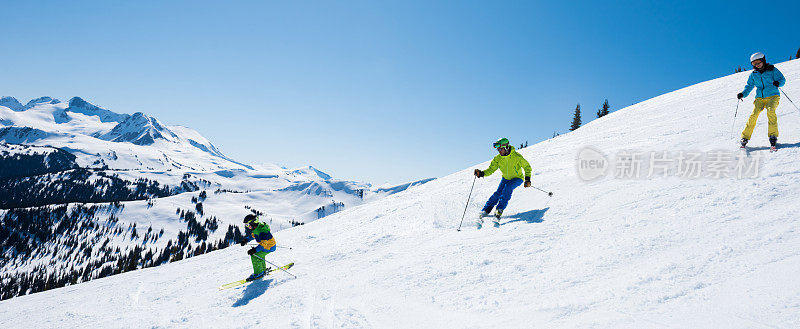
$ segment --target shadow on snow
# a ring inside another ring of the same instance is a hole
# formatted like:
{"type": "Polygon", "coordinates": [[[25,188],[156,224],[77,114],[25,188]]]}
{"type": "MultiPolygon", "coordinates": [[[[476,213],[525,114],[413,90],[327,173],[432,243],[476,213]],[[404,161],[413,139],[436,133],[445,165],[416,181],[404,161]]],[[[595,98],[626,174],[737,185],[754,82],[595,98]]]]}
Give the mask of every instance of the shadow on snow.
{"type": "MultiPolygon", "coordinates": [[[[796,148],[800,147],[800,142],[796,143],[788,144],[781,143],[776,143],[778,149],[796,148]]],[[[769,150],[771,148],[768,146],[760,146],[758,147],[754,147],[748,148],[748,151],[769,150]]]]}
{"type": "Polygon", "coordinates": [[[507,216],[507,218],[513,219],[506,222],[500,225],[505,225],[516,222],[539,223],[543,222],[543,217],[546,211],[550,209],[548,206],[547,208],[532,210],[507,216]]]}
{"type": "Polygon", "coordinates": [[[252,300],[261,296],[267,291],[274,279],[265,280],[261,279],[248,284],[239,300],[238,300],[231,306],[238,307],[246,305],[252,300]]]}

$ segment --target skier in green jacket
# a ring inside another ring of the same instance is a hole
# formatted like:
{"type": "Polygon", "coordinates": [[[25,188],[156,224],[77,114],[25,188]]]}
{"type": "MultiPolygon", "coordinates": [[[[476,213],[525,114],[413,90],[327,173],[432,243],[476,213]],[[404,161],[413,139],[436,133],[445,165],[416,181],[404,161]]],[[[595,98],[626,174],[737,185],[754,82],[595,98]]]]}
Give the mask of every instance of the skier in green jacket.
{"type": "Polygon", "coordinates": [[[510,199],[513,190],[523,184],[524,177],[524,187],[530,187],[532,169],[528,161],[511,146],[508,139],[502,138],[492,144],[499,154],[495,156],[490,165],[486,170],[475,169],[474,174],[479,178],[491,175],[499,168],[502,173],[502,178],[498,188],[486,203],[479,216],[476,222],[479,229],[482,226],[484,217],[488,216],[496,205],[495,218],[493,221],[495,227],[499,227],[500,218],[510,199]]]}
{"type": "Polygon", "coordinates": [[[248,250],[248,255],[250,255],[254,273],[246,279],[249,281],[255,280],[264,276],[270,269],[266,265],[265,259],[266,255],[276,250],[276,242],[270,231],[269,226],[265,223],[261,223],[256,215],[248,214],[243,221],[247,230],[245,232],[250,232],[245,240],[239,242],[242,246],[246,245],[248,241],[255,240],[259,245],[248,250]]]}

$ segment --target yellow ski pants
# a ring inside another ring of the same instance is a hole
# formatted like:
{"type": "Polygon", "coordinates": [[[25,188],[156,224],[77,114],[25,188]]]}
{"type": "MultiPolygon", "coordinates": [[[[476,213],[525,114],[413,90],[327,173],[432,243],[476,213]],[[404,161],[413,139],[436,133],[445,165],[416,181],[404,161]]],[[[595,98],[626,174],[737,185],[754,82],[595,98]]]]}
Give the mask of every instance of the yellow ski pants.
{"type": "Polygon", "coordinates": [[[763,109],[767,108],[768,126],[768,136],[778,137],[777,117],[776,110],[779,104],[779,95],[762,98],[756,98],[754,102],[754,109],[741,136],[745,139],[750,139],[758,118],[763,109]]]}

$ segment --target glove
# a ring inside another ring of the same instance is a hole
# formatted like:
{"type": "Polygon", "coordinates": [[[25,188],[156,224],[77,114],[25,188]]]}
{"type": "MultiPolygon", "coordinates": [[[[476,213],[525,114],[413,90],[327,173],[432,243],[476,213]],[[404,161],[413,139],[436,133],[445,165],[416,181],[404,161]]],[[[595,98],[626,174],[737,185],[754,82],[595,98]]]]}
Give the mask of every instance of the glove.
{"type": "Polygon", "coordinates": [[[777,81],[773,81],[773,85],[776,87],[779,87],[779,82],[777,81]]]}
{"type": "Polygon", "coordinates": [[[737,95],[737,99],[742,99],[743,97],[743,93],[738,93],[737,95]]]}
{"type": "Polygon", "coordinates": [[[531,187],[531,178],[529,177],[525,177],[524,186],[526,188],[531,187]]]}
{"type": "Polygon", "coordinates": [[[240,245],[243,246],[245,246],[247,244],[247,240],[242,240],[241,242],[240,240],[240,245]]]}
{"type": "Polygon", "coordinates": [[[475,176],[479,178],[484,177],[484,172],[478,169],[475,169],[474,174],[475,176]]]}
{"type": "Polygon", "coordinates": [[[252,256],[253,255],[256,253],[256,249],[254,246],[253,248],[249,249],[247,253],[252,256]]]}

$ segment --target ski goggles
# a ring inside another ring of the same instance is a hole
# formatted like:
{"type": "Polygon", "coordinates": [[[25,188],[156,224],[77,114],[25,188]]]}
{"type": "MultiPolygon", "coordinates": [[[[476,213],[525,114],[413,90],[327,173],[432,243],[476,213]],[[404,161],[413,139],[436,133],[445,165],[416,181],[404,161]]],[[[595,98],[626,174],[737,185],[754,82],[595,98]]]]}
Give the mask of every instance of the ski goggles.
{"type": "Polygon", "coordinates": [[[494,142],[493,145],[493,147],[497,149],[500,148],[506,148],[510,145],[508,143],[504,143],[494,142]]]}

